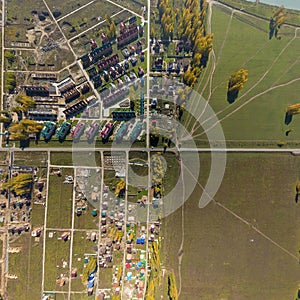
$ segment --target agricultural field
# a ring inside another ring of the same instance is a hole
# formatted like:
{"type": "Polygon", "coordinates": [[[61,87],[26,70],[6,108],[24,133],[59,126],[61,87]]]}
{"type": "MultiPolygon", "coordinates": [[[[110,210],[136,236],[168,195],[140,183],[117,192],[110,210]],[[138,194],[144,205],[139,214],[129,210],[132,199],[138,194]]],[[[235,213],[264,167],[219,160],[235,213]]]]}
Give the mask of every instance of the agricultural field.
{"type": "Polygon", "coordinates": [[[73,170],[69,169],[62,169],[62,176],[54,175],[50,175],[49,180],[49,185],[48,206],[47,213],[48,211],[47,220],[47,228],[70,228],[71,226],[72,207],[73,193],[73,184],[63,183],[65,180],[65,176],[73,176],[73,170]]]}
{"type": "MultiPolygon", "coordinates": [[[[78,275],[76,278],[72,279],[71,284],[71,290],[74,291],[84,291],[86,287],[86,286],[82,284],[81,278],[78,276],[83,272],[84,260],[85,254],[95,254],[95,247],[97,247],[97,241],[93,242],[94,241],[87,240],[87,232],[79,231],[81,232],[74,232],[73,243],[72,269],[77,268],[78,271],[78,275]]],[[[91,233],[92,231],[88,232],[91,233]]]]}
{"type": "MultiPolygon", "coordinates": [[[[297,103],[299,91],[298,77],[299,61],[300,51],[300,37],[295,28],[283,26],[280,32],[281,39],[268,40],[268,22],[251,17],[233,13],[228,9],[213,5],[211,26],[211,30],[214,34],[214,51],[208,65],[197,82],[195,88],[211,106],[218,118],[223,129],[228,147],[241,145],[240,144],[256,146],[273,145],[273,147],[280,143],[294,146],[300,136],[300,131],[296,129],[300,120],[296,115],[290,124],[285,125],[285,114],[287,106],[297,103]],[[248,80],[234,103],[229,104],[226,99],[227,82],[231,74],[242,68],[248,70],[248,80]],[[232,48],[236,52],[232,60],[232,48]]],[[[196,97],[187,103],[187,110],[191,111],[199,121],[199,124],[187,114],[183,118],[183,122],[191,133],[194,141],[199,145],[207,140],[203,127],[207,128],[207,132],[212,132],[218,123],[207,112],[195,111],[196,97]]]]}
{"type": "Polygon", "coordinates": [[[48,156],[47,152],[36,152],[33,151],[29,152],[15,152],[14,155],[14,159],[13,164],[17,166],[28,166],[45,167],[47,166],[48,156]]]}
{"type": "Polygon", "coordinates": [[[45,261],[45,272],[44,277],[45,281],[45,285],[44,289],[47,291],[51,291],[55,290],[62,291],[68,291],[69,287],[69,282],[67,279],[65,285],[61,287],[55,282],[62,276],[69,279],[70,269],[69,260],[70,262],[70,241],[65,241],[61,240],[61,236],[63,232],[55,231],[47,231],[46,234],[47,234],[45,248],[46,246],[45,261]],[[54,233],[52,238],[49,238],[49,234],[50,232],[54,233]]]}
{"type": "Polygon", "coordinates": [[[198,185],[185,205],[169,216],[163,222],[165,239],[163,251],[166,255],[165,260],[166,266],[175,271],[176,275],[177,286],[181,291],[180,299],[204,299],[294,299],[298,285],[299,275],[298,255],[300,232],[298,221],[299,217],[299,211],[295,202],[295,187],[299,179],[299,172],[300,162],[299,157],[288,154],[254,154],[244,153],[228,154],[226,171],[222,184],[213,201],[204,208],[199,210],[198,202],[209,174],[210,168],[210,154],[200,153],[201,171],[198,185]],[[183,252],[178,256],[180,246],[183,241],[183,252]],[[181,260],[181,269],[177,264],[181,260]]]}
{"type": "Polygon", "coordinates": [[[12,279],[8,280],[8,285],[7,289],[11,299],[38,299],[41,293],[42,275],[42,266],[43,244],[42,238],[37,242],[31,237],[29,233],[25,233],[14,241],[10,243],[10,247],[21,247],[21,251],[18,253],[13,253],[9,254],[9,273],[17,276],[17,279],[12,279]]]}

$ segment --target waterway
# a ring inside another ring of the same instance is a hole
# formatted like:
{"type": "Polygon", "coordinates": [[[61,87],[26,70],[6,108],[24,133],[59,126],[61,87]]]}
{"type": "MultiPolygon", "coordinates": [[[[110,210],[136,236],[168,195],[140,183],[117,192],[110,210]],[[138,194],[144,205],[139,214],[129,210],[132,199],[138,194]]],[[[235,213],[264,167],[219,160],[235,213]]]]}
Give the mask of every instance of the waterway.
{"type": "MultiPolygon", "coordinates": [[[[300,0],[258,0],[262,3],[264,3],[279,6],[283,5],[286,9],[287,8],[293,9],[300,10],[300,0]]],[[[256,0],[247,0],[249,1],[256,2],[256,0]]]]}

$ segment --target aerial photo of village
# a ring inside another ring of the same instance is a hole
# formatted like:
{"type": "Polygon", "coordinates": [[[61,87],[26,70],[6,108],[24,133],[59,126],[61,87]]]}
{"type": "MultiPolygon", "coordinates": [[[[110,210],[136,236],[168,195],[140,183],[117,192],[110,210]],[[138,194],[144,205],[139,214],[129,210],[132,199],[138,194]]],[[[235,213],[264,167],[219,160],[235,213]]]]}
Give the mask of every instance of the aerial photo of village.
{"type": "Polygon", "coordinates": [[[300,0],[0,0],[1,43],[0,64],[0,300],[160,300],[300,300],[300,0]]]}

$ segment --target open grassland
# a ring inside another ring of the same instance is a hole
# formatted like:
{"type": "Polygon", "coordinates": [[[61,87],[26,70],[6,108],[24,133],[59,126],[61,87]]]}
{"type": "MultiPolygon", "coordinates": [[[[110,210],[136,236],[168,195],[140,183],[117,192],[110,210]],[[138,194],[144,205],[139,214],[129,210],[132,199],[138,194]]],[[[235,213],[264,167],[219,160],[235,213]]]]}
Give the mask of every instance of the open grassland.
{"type": "Polygon", "coordinates": [[[51,175],[49,179],[49,186],[47,223],[47,228],[70,228],[71,226],[72,205],[73,191],[73,184],[64,184],[65,176],[69,175],[73,176],[73,170],[69,169],[62,169],[62,176],[60,177],[56,175],[51,175]]]}
{"type": "Polygon", "coordinates": [[[180,299],[209,299],[255,299],[259,300],[268,299],[294,299],[299,281],[299,269],[298,256],[300,232],[299,221],[300,212],[295,201],[295,186],[299,178],[300,158],[287,154],[229,154],[225,176],[219,190],[214,198],[218,202],[212,202],[203,209],[199,209],[198,203],[210,170],[210,155],[201,153],[200,157],[201,163],[201,172],[198,185],[185,205],[164,220],[165,241],[164,246],[165,259],[166,265],[177,273],[177,286],[181,288],[180,299]],[[183,252],[181,270],[178,269],[178,252],[183,238],[183,252]]]}
{"type": "Polygon", "coordinates": [[[70,268],[69,264],[70,248],[70,241],[63,241],[60,239],[62,232],[56,232],[53,238],[48,238],[49,231],[47,231],[45,260],[45,276],[44,274],[45,285],[44,289],[48,291],[54,290],[59,291],[68,291],[69,285],[68,280],[65,285],[62,287],[55,283],[57,279],[60,278],[61,274],[65,277],[69,278],[70,268]],[[67,262],[67,266],[63,269],[63,262],[67,262]]]}
{"type": "Polygon", "coordinates": [[[39,242],[35,242],[33,238],[27,233],[21,236],[14,242],[9,244],[12,247],[20,247],[22,248],[21,252],[9,254],[9,273],[17,275],[19,277],[16,279],[12,279],[8,280],[8,285],[7,290],[9,295],[9,299],[25,299],[23,300],[39,299],[41,294],[42,272],[42,264],[43,244],[41,238],[39,242]]]}
{"type": "MultiPolygon", "coordinates": [[[[217,4],[212,10],[212,31],[214,35],[214,54],[211,54],[209,63],[196,84],[196,90],[204,97],[215,112],[223,128],[226,140],[230,142],[237,142],[241,141],[250,142],[255,145],[271,142],[274,146],[281,141],[289,143],[299,140],[300,136],[300,131],[296,129],[300,120],[297,115],[289,125],[285,125],[285,117],[286,107],[299,101],[298,97],[300,90],[299,80],[300,54],[300,32],[293,28],[283,26],[280,31],[281,39],[268,40],[268,23],[248,16],[240,15],[227,9],[222,9],[217,4]],[[227,102],[226,96],[228,79],[230,75],[241,68],[248,70],[248,81],[240,92],[239,96],[232,105],[227,102]],[[295,129],[287,136],[285,131],[295,129]]],[[[216,125],[216,121],[208,114],[196,110],[197,98],[189,100],[188,108],[208,131],[212,131],[216,125]]],[[[206,139],[204,131],[194,119],[184,115],[184,123],[192,134],[194,140],[199,144],[206,139]]]]}
{"type": "Polygon", "coordinates": [[[111,16],[121,11],[122,9],[104,0],[100,0],[95,2],[83,9],[78,11],[59,22],[59,26],[60,25],[67,38],[71,38],[77,35],[95,25],[101,22],[105,21],[105,17],[107,14],[111,16]],[[97,12],[97,14],[94,13],[97,12]]]}
{"type": "Polygon", "coordinates": [[[5,42],[6,46],[11,47],[10,42],[14,41],[15,42],[28,42],[26,34],[27,32],[27,28],[32,26],[33,22],[32,21],[32,11],[38,8],[39,12],[48,12],[42,0],[30,0],[26,1],[26,5],[22,4],[17,0],[8,0],[6,2],[7,8],[5,32],[5,42]]]}

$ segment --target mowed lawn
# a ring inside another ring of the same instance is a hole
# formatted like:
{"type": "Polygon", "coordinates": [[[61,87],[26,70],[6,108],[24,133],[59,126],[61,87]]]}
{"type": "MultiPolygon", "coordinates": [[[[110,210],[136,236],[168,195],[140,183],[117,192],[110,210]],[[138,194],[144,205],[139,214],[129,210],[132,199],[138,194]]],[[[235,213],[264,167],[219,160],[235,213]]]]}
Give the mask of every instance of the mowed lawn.
{"type": "MultiPolygon", "coordinates": [[[[300,124],[300,117],[296,116],[288,126],[284,124],[286,107],[299,101],[300,86],[299,81],[300,59],[300,37],[299,33],[295,36],[295,28],[282,27],[281,32],[281,40],[268,40],[268,23],[248,16],[241,16],[235,13],[231,16],[230,10],[222,10],[217,6],[213,6],[212,17],[212,31],[214,35],[214,46],[216,65],[212,78],[211,95],[210,91],[210,83],[206,85],[213,68],[213,58],[211,54],[209,64],[198,81],[195,88],[207,100],[221,121],[225,136],[228,141],[250,141],[255,145],[262,141],[272,141],[275,145],[280,141],[297,141],[300,137],[300,131],[296,129],[300,124]],[[248,81],[240,92],[238,99],[232,104],[228,103],[226,98],[227,84],[230,75],[241,68],[248,70],[248,81]],[[286,137],[285,132],[290,129],[294,129],[290,135],[286,137]]],[[[188,103],[187,108],[198,117],[203,111],[197,111],[197,99],[188,103]]],[[[205,137],[201,128],[193,132],[194,139],[198,142],[205,137]]],[[[201,119],[210,129],[216,122],[211,120],[204,114],[201,119]]],[[[184,121],[189,129],[193,126],[193,122],[184,121]]]]}
{"type": "Polygon", "coordinates": [[[47,220],[47,228],[70,228],[71,226],[72,207],[73,189],[73,184],[64,184],[65,176],[69,175],[73,176],[73,169],[62,169],[62,176],[60,177],[56,175],[50,175],[49,180],[49,193],[48,197],[47,220]]]}
{"type": "MultiPolygon", "coordinates": [[[[203,189],[198,185],[184,207],[184,242],[181,272],[182,286],[180,299],[189,300],[198,299],[259,300],[270,299],[274,300],[295,299],[297,289],[299,282],[299,265],[298,256],[300,233],[299,219],[300,215],[299,206],[295,201],[295,186],[300,177],[300,158],[287,154],[236,154],[228,154],[226,173],[221,186],[214,199],[220,204],[212,202],[202,210],[197,207],[203,189]]],[[[174,270],[177,275],[177,284],[179,288],[178,265],[178,252],[182,237],[181,224],[183,210],[179,209],[164,220],[165,241],[164,245],[165,261],[166,266],[174,270]]],[[[201,173],[199,181],[203,187],[206,182],[210,168],[210,155],[201,153],[201,173]]]]}

